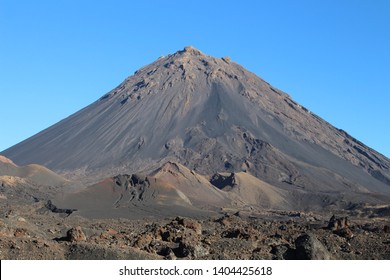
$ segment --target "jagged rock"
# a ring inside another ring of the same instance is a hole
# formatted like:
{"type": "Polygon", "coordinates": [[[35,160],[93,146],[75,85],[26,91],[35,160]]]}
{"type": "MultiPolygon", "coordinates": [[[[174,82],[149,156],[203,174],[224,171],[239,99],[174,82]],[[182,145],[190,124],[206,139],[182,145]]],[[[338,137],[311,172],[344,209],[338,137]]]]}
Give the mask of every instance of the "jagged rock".
{"type": "Polygon", "coordinates": [[[177,220],[179,225],[182,225],[187,228],[194,230],[197,234],[201,234],[202,232],[202,227],[200,223],[195,220],[188,218],[181,218],[179,217],[175,219],[177,220]]]}
{"type": "Polygon", "coordinates": [[[227,190],[233,188],[235,185],[236,187],[236,180],[234,172],[229,175],[228,176],[217,173],[213,175],[210,180],[210,183],[219,189],[223,190],[227,190]]]}
{"type": "Polygon", "coordinates": [[[108,229],[100,234],[100,238],[105,239],[107,239],[114,236],[118,234],[119,233],[115,230],[111,228],[108,229]]]}
{"type": "Polygon", "coordinates": [[[66,237],[67,241],[73,242],[86,241],[87,239],[85,235],[80,226],[76,226],[78,227],[71,228],[71,229],[67,231],[67,233],[66,237]]]}
{"type": "Polygon", "coordinates": [[[239,216],[235,215],[228,215],[228,214],[223,217],[216,220],[216,222],[218,222],[222,225],[226,227],[229,227],[231,225],[236,225],[240,223],[241,222],[241,218],[239,216]]]}
{"type": "Polygon", "coordinates": [[[132,174],[131,178],[131,182],[133,185],[142,184],[145,182],[146,178],[138,174],[132,174]]]}
{"type": "Polygon", "coordinates": [[[349,227],[349,222],[347,217],[336,217],[334,214],[329,221],[328,225],[328,229],[332,230],[333,231],[344,229],[349,227]]]}
{"type": "Polygon", "coordinates": [[[295,241],[296,251],[295,249],[295,254],[294,258],[296,259],[305,260],[327,260],[331,259],[331,255],[329,252],[321,242],[312,234],[306,234],[299,236],[295,241]]]}
{"type": "Polygon", "coordinates": [[[333,215],[330,220],[328,224],[328,229],[332,230],[333,232],[334,233],[342,237],[350,239],[351,238],[354,236],[351,229],[350,230],[350,225],[348,219],[348,217],[337,217],[334,215],[333,215]]]}
{"type": "Polygon", "coordinates": [[[142,249],[148,246],[154,239],[153,235],[151,233],[147,233],[138,237],[134,244],[134,247],[142,249]]]}

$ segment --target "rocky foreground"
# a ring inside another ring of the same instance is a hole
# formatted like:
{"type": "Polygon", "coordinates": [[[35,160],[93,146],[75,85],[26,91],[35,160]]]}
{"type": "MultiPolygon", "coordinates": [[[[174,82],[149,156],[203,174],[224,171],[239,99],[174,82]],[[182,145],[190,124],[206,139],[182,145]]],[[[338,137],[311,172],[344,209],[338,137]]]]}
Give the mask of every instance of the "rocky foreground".
{"type": "MultiPolygon", "coordinates": [[[[199,219],[178,217],[161,220],[153,219],[139,220],[117,219],[95,220],[82,218],[74,213],[56,213],[42,202],[18,207],[5,204],[1,205],[0,234],[0,259],[168,259],[303,259],[390,259],[390,225],[389,220],[371,213],[371,217],[359,211],[340,212],[335,215],[329,214],[290,212],[267,212],[255,214],[223,211],[213,217],[199,219]]],[[[389,211],[386,207],[381,211],[389,211]]]]}

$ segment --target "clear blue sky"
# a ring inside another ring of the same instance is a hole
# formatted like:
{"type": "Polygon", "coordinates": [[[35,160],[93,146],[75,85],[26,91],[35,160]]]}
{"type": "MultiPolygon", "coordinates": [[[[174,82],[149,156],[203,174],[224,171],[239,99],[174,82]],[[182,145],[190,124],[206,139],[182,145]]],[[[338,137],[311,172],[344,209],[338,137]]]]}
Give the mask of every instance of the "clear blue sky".
{"type": "Polygon", "coordinates": [[[337,127],[344,130],[390,158],[390,0],[319,1],[238,0],[232,1],[140,1],[36,0],[32,1],[0,0],[0,103],[1,107],[0,130],[0,151],[7,148],[64,118],[94,101],[116,86],[140,67],[152,62],[160,56],[175,52],[187,45],[192,45],[207,54],[219,57],[226,55],[280,89],[288,93],[297,101],[337,127]]]}

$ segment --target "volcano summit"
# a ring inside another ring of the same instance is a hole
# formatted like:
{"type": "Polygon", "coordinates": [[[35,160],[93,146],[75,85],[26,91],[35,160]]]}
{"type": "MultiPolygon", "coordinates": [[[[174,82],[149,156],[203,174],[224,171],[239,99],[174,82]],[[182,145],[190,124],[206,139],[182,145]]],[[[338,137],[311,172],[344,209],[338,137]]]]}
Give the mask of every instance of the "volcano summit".
{"type": "MultiPolygon", "coordinates": [[[[181,174],[181,169],[186,169],[197,177],[207,178],[206,183],[211,182],[213,196],[216,200],[220,192],[233,191],[256,204],[250,197],[254,187],[262,183],[262,190],[280,194],[272,196],[280,203],[284,203],[293,209],[306,209],[329,206],[346,207],[353,202],[370,202],[381,203],[390,201],[390,160],[352,137],[342,130],[336,128],[297,103],[292,98],[226,57],[220,59],[209,56],[192,47],[187,47],[182,51],[163,57],[137,71],[117,87],[90,105],[43,131],[1,153],[16,163],[22,165],[33,163],[41,164],[59,173],[88,182],[94,182],[121,174],[141,173],[147,175],[158,173],[169,163],[181,167],[175,169],[176,175],[181,174]]],[[[262,191],[257,188],[256,192],[261,197],[262,191]]]]}

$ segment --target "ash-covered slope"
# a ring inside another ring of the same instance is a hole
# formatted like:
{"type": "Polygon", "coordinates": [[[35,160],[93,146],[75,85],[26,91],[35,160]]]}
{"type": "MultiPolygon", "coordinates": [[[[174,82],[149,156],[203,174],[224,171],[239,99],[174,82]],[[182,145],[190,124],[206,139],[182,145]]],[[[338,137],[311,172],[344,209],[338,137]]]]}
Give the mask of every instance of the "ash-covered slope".
{"type": "Polygon", "coordinates": [[[27,204],[36,203],[42,201],[46,201],[59,192],[66,190],[79,189],[83,186],[79,184],[73,183],[69,181],[41,165],[31,164],[24,166],[18,166],[7,158],[0,155],[0,208],[3,210],[10,206],[17,208],[24,208],[27,204]]]}
{"type": "Polygon", "coordinates": [[[295,102],[287,95],[227,58],[220,59],[208,56],[190,46],[182,51],[163,57],[139,70],[116,88],[89,106],[34,136],[10,148],[2,153],[19,164],[34,162],[45,165],[54,170],[71,174],[75,177],[87,177],[97,179],[124,173],[151,172],[167,161],[178,162],[200,174],[212,174],[218,172],[248,171],[263,181],[278,187],[299,192],[344,193],[369,193],[390,194],[390,160],[320,118],[295,102]]]}
{"type": "Polygon", "coordinates": [[[65,179],[48,169],[42,166],[35,164],[31,164],[24,166],[18,166],[9,159],[5,157],[0,155],[0,182],[6,185],[16,185],[20,182],[28,182],[35,185],[42,186],[62,186],[69,182],[65,179]]]}

